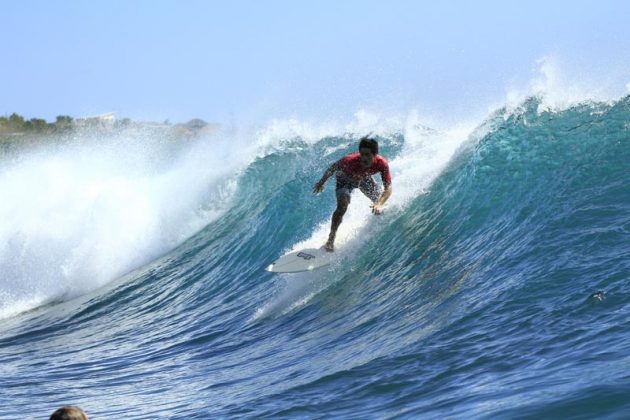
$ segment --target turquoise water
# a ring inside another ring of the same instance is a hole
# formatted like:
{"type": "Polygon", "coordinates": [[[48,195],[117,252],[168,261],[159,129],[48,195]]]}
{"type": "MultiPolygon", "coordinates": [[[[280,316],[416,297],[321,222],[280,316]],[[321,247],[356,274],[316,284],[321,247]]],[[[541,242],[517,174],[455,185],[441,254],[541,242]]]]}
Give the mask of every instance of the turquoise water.
{"type": "Polygon", "coordinates": [[[128,165],[99,149],[96,161],[117,161],[102,168],[93,164],[90,151],[82,151],[83,163],[64,164],[63,154],[15,164],[0,174],[0,188],[35,186],[26,174],[50,166],[52,203],[47,206],[28,196],[29,212],[8,199],[0,208],[7,223],[0,230],[2,266],[0,337],[0,418],[45,417],[62,404],[79,404],[94,418],[143,418],[286,417],[559,418],[628,417],[630,405],[630,97],[611,103],[582,103],[563,110],[547,110],[533,97],[514,110],[498,109],[473,131],[462,135],[415,126],[375,133],[392,168],[394,195],[383,217],[371,216],[367,201],[356,193],[339,235],[339,262],[326,269],[298,275],[276,275],[263,269],[282,253],[303,245],[323,243],[335,200],[331,182],[320,196],[314,197],[310,189],[330,162],[354,150],[359,133],[285,137],[256,148],[214,148],[210,156],[198,151],[128,165]]]}

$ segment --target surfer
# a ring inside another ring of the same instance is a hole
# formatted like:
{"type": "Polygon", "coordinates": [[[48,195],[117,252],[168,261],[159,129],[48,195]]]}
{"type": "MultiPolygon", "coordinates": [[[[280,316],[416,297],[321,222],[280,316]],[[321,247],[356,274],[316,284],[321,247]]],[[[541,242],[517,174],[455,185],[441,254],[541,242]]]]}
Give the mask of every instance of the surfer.
{"type": "Polygon", "coordinates": [[[378,154],[378,142],[367,135],[359,141],[359,153],[351,153],[332,164],[325,172],[322,177],[314,186],[313,193],[317,194],[322,191],[327,180],[334,174],[336,175],[336,192],[337,206],[332,216],[331,228],[329,237],[324,247],[327,251],[333,252],[336,233],[350,202],[351,194],[354,188],[357,188],[372,201],[372,213],[376,215],[381,214],[384,205],[391,195],[392,191],[391,184],[391,177],[387,160],[378,154]],[[380,171],[382,182],[384,187],[381,193],[381,188],[371,177],[380,171]]]}

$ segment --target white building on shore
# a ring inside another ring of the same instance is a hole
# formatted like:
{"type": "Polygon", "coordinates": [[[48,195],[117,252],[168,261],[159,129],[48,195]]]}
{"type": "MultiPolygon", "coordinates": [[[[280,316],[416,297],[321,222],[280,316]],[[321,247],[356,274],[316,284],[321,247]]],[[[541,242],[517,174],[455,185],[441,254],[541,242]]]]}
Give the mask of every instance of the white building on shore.
{"type": "Polygon", "coordinates": [[[78,117],[73,120],[75,127],[95,127],[112,128],[116,121],[115,112],[110,112],[95,116],[78,117]]]}

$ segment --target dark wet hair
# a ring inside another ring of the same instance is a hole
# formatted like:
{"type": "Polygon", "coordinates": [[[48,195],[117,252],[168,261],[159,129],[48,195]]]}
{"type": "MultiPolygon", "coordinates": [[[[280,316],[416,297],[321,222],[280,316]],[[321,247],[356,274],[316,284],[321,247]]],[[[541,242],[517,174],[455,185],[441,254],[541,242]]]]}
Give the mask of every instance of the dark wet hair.
{"type": "Polygon", "coordinates": [[[84,411],[80,408],[75,406],[64,406],[55,411],[51,416],[49,420],[88,420],[88,418],[84,411]]]}
{"type": "Polygon", "coordinates": [[[367,148],[371,150],[374,155],[378,155],[378,144],[376,140],[367,136],[361,139],[359,145],[359,149],[363,148],[367,148]]]}

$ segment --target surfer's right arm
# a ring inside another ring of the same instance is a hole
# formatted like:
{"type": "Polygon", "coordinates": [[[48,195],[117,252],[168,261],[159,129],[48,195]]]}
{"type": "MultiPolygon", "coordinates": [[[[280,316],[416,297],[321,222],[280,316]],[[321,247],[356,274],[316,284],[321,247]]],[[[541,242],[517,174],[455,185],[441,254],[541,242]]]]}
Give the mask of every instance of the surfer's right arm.
{"type": "Polygon", "coordinates": [[[321,179],[314,185],[313,192],[315,194],[322,192],[325,184],[328,179],[329,178],[337,171],[338,167],[338,162],[335,162],[325,171],[321,179]]]}

